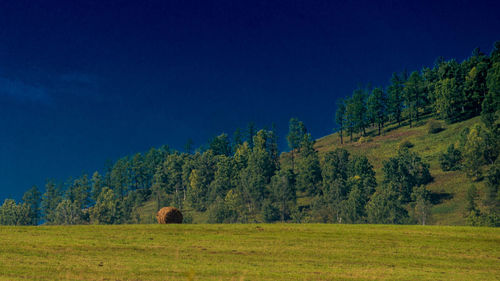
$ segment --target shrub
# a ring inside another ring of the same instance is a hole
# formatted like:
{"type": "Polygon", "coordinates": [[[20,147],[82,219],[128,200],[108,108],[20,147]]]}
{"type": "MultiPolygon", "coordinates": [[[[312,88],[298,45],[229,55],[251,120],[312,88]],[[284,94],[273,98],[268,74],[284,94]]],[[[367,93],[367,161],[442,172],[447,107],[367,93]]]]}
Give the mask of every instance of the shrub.
{"type": "Polygon", "coordinates": [[[409,149],[413,147],[414,145],[414,144],[407,140],[405,140],[401,142],[398,147],[399,150],[404,149],[409,149]]]}
{"type": "Polygon", "coordinates": [[[371,142],[373,139],[372,137],[368,136],[366,137],[360,137],[358,141],[358,143],[362,144],[363,143],[371,142]]]}
{"type": "Polygon", "coordinates": [[[462,155],[460,150],[456,149],[454,145],[452,143],[447,149],[447,151],[443,153],[439,156],[439,159],[440,165],[443,171],[454,171],[459,170],[461,169],[461,165],[462,155]]]}
{"type": "Polygon", "coordinates": [[[428,129],[428,133],[431,134],[435,134],[440,132],[444,130],[444,129],[441,125],[441,123],[435,120],[430,120],[427,124],[428,129]]]}

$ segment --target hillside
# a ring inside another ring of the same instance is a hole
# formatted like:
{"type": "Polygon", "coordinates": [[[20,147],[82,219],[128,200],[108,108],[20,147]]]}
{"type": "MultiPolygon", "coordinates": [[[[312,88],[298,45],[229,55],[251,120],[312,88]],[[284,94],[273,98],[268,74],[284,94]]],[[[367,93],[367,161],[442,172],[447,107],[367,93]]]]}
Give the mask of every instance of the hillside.
{"type": "MultiPolygon", "coordinates": [[[[438,161],[439,155],[451,144],[457,142],[461,131],[466,127],[471,127],[475,124],[481,122],[479,116],[465,121],[447,125],[444,121],[438,121],[445,130],[435,134],[430,134],[426,125],[430,118],[423,119],[418,126],[411,128],[403,123],[400,128],[393,124],[385,128],[379,137],[375,129],[368,131],[370,142],[359,142],[358,137],[349,142],[349,137],[344,138],[345,143],[341,146],[339,135],[335,133],[321,138],[316,141],[315,148],[321,153],[333,150],[340,147],[347,149],[351,154],[362,154],[368,157],[375,170],[377,181],[381,182],[383,176],[382,171],[383,162],[396,155],[399,143],[403,141],[409,141],[415,146],[410,149],[419,154],[430,166],[430,172],[434,179],[427,187],[432,193],[432,215],[430,223],[440,225],[461,225],[465,224],[464,214],[466,190],[472,184],[463,171],[455,171],[443,172],[438,161]]],[[[484,187],[484,182],[475,182],[476,188],[481,192],[484,187]]]]}
{"type": "MultiPolygon", "coordinates": [[[[361,154],[367,156],[375,171],[377,181],[380,185],[383,175],[382,170],[383,162],[396,155],[399,144],[403,141],[409,141],[415,146],[410,149],[419,154],[425,162],[430,165],[430,170],[433,180],[427,187],[432,193],[432,203],[431,216],[428,224],[443,225],[465,225],[466,189],[473,183],[480,192],[484,189],[484,182],[472,182],[463,171],[455,171],[443,172],[438,161],[439,155],[452,143],[456,143],[461,131],[465,128],[481,122],[479,117],[448,125],[444,121],[438,120],[443,129],[440,133],[432,134],[428,133],[427,121],[435,119],[425,116],[416,127],[410,128],[408,124],[403,123],[402,126],[391,124],[384,128],[379,137],[376,129],[369,129],[366,133],[370,136],[359,142],[359,136],[355,136],[352,143],[348,137],[344,137],[345,144],[341,145],[338,133],[331,134],[316,140],[314,148],[319,152],[320,158],[326,152],[342,147],[349,151],[352,155],[361,154]]],[[[153,201],[148,201],[138,209],[141,222],[148,223],[154,222],[154,214],[156,206],[153,201]]],[[[195,212],[187,205],[184,211],[191,217],[193,223],[207,223],[207,214],[203,212],[195,212]]],[[[298,206],[308,208],[312,198],[298,193],[298,206]]],[[[290,153],[282,153],[281,160],[283,166],[290,162],[290,153]]]]}

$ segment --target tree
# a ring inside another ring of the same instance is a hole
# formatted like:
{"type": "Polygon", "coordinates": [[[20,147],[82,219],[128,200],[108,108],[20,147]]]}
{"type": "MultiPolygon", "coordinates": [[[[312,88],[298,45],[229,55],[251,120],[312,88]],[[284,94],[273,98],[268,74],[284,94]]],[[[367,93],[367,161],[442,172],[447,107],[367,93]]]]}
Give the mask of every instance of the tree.
{"type": "Polygon", "coordinates": [[[243,144],[243,137],[240,128],[236,128],[235,132],[233,133],[232,142],[232,146],[233,150],[236,150],[239,146],[243,144]]]}
{"type": "Polygon", "coordinates": [[[91,183],[92,188],[91,189],[91,199],[95,202],[96,202],[101,192],[104,187],[104,182],[101,175],[96,171],[92,176],[91,183]]]}
{"type": "Polygon", "coordinates": [[[341,222],[341,203],[347,196],[350,190],[348,189],[347,182],[349,170],[349,153],[344,149],[338,148],[333,151],[325,154],[322,167],[322,192],[324,203],[328,209],[334,213],[334,222],[341,222]]]}
{"type": "Polygon", "coordinates": [[[367,219],[369,223],[384,224],[402,224],[408,222],[408,214],[406,209],[405,209],[397,188],[390,184],[388,185],[381,185],[373,195],[367,205],[366,204],[367,219]]]}
{"type": "Polygon", "coordinates": [[[278,207],[281,222],[283,222],[289,218],[294,207],[296,203],[297,195],[296,197],[295,176],[292,170],[288,169],[289,170],[280,170],[272,177],[270,187],[273,200],[278,207]]]}
{"type": "Polygon", "coordinates": [[[365,206],[367,199],[365,192],[362,189],[361,179],[358,177],[348,178],[347,184],[350,191],[346,199],[347,200],[342,201],[341,208],[341,216],[345,222],[350,223],[358,223],[363,221],[365,216],[365,206]]]}
{"type": "Polygon", "coordinates": [[[289,122],[289,132],[287,136],[288,145],[291,150],[292,165],[292,169],[295,169],[295,151],[301,150],[300,149],[300,145],[307,131],[303,123],[296,118],[291,118],[289,122]]]}
{"type": "Polygon", "coordinates": [[[96,201],[96,204],[91,208],[90,215],[90,219],[92,223],[101,224],[113,224],[118,222],[118,218],[119,214],[118,215],[119,208],[117,199],[115,193],[110,189],[105,187],[99,195],[96,201]]]}
{"type": "Polygon", "coordinates": [[[15,200],[11,199],[6,199],[3,204],[0,208],[0,225],[29,225],[33,223],[32,216],[31,218],[29,206],[26,204],[16,204],[15,200]]]}
{"type": "Polygon", "coordinates": [[[22,198],[22,200],[26,205],[28,209],[28,215],[29,219],[30,219],[28,224],[33,225],[37,225],[41,217],[41,194],[37,186],[33,186],[32,188],[25,192],[22,198]]]}
{"type": "Polygon", "coordinates": [[[90,183],[86,174],[76,179],[71,183],[66,192],[66,199],[67,199],[73,202],[81,209],[83,209],[89,206],[90,202],[91,188],[90,183]]]}
{"type": "Polygon", "coordinates": [[[255,135],[255,123],[251,122],[247,124],[247,141],[250,148],[254,148],[252,147],[254,146],[253,139],[255,135]]]}
{"type": "Polygon", "coordinates": [[[491,128],[498,127],[498,124],[495,125],[495,121],[498,121],[500,118],[500,41],[495,42],[495,48],[491,55],[491,61],[492,65],[487,71],[486,84],[487,88],[487,92],[483,101],[481,115],[482,119],[486,126],[491,128]]]}
{"type": "Polygon", "coordinates": [[[346,108],[348,122],[352,128],[350,132],[351,136],[351,142],[352,140],[352,133],[357,132],[361,134],[366,135],[366,128],[368,125],[368,120],[366,112],[366,94],[363,89],[356,89],[353,93],[352,97],[348,101],[346,108]]]}
{"type": "Polygon", "coordinates": [[[375,174],[373,167],[366,156],[362,155],[356,155],[349,161],[348,166],[348,178],[356,178],[356,184],[359,188],[360,191],[365,198],[369,198],[373,193],[377,185],[375,174]]]}
{"type": "Polygon", "coordinates": [[[430,200],[430,192],[422,185],[421,185],[414,188],[411,196],[413,201],[414,201],[413,206],[414,215],[417,220],[419,224],[425,225],[427,220],[430,215],[430,209],[431,205],[430,200]]]}
{"type": "Polygon", "coordinates": [[[398,155],[384,162],[382,169],[384,173],[383,185],[395,190],[396,194],[400,196],[399,200],[403,203],[411,202],[411,195],[415,186],[424,185],[433,180],[429,172],[429,164],[422,162],[421,158],[415,153],[410,151],[406,148],[398,150],[398,155]]]}
{"type": "Polygon", "coordinates": [[[111,171],[110,177],[111,185],[113,189],[120,198],[124,197],[129,189],[130,180],[129,173],[129,163],[126,157],[121,159],[117,160],[111,171]]]}
{"type": "Polygon", "coordinates": [[[405,84],[404,93],[404,98],[406,109],[407,109],[410,126],[411,128],[413,119],[417,122],[419,121],[419,110],[421,106],[421,102],[423,93],[423,87],[424,87],[422,78],[418,72],[414,70],[411,74],[405,84]]]}
{"type": "Polygon", "coordinates": [[[372,122],[378,126],[378,134],[381,135],[381,129],[384,125],[386,118],[386,98],[384,93],[381,88],[374,88],[374,89],[368,99],[367,104],[367,111],[368,117],[372,122]]]}
{"type": "Polygon", "coordinates": [[[232,152],[231,146],[228,138],[227,134],[224,133],[212,139],[209,144],[209,149],[211,149],[212,150],[214,155],[221,155],[230,156],[232,152]]]}
{"type": "Polygon", "coordinates": [[[215,170],[216,167],[215,160],[212,150],[208,150],[199,156],[194,162],[194,168],[191,172],[189,179],[190,185],[188,190],[188,194],[187,198],[190,202],[192,207],[199,211],[204,211],[207,209],[209,200],[209,189],[210,185],[214,178],[215,170]]]}
{"type": "Polygon", "coordinates": [[[130,164],[131,179],[134,189],[142,188],[146,188],[147,186],[147,177],[146,166],[144,162],[144,158],[141,153],[136,153],[133,157],[130,164]]]}
{"type": "Polygon", "coordinates": [[[225,198],[226,194],[230,189],[234,188],[234,183],[233,179],[236,175],[236,171],[234,169],[234,163],[233,158],[222,155],[221,154],[218,158],[216,165],[216,170],[214,175],[214,179],[210,185],[210,196],[209,202],[215,202],[217,198],[225,198]]]}
{"type": "Polygon", "coordinates": [[[194,142],[191,138],[188,138],[184,146],[184,151],[185,153],[190,154],[193,152],[193,148],[194,142]]]}
{"type": "Polygon", "coordinates": [[[57,206],[55,210],[55,214],[53,223],[60,225],[72,225],[79,224],[83,223],[82,217],[83,215],[82,211],[79,206],[77,202],[73,202],[68,199],[63,199],[57,206]]]}
{"type": "Polygon", "coordinates": [[[391,84],[388,88],[388,108],[387,108],[390,118],[398,123],[398,125],[401,125],[401,120],[403,109],[403,91],[405,82],[397,73],[393,73],[391,80],[391,84]]]}
{"type": "Polygon", "coordinates": [[[297,163],[297,187],[300,191],[305,192],[311,195],[317,194],[319,190],[318,185],[321,181],[321,171],[318,157],[317,152],[314,148],[314,142],[309,134],[305,134],[303,140],[301,144],[302,149],[299,156],[297,163]]]}
{"type": "Polygon", "coordinates": [[[447,151],[443,153],[439,156],[439,160],[441,167],[443,171],[451,171],[460,170],[461,166],[462,155],[460,150],[456,149],[455,148],[454,144],[450,144],[447,149],[447,151]]]}
{"type": "Polygon", "coordinates": [[[278,146],[278,136],[276,132],[276,126],[273,122],[271,129],[272,130],[268,132],[268,150],[270,154],[272,161],[274,165],[274,169],[279,169],[280,167],[279,147],[278,146]]]}
{"type": "Polygon", "coordinates": [[[464,167],[468,175],[475,180],[481,179],[482,175],[482,167],[485,163],[484,153],[485,147],[484,139],[481,135],[482,128],[480,126],[476,126],[471,129],[467,137],[467,139],[463,149],[464,167]]]}
{"type": "Polygon", "coordinates": [[[62,192],[60,187],[57,187],[53,181],[47,181],[45,188],[45,192],[42,198],[42,208],[44,215],[45,222],[49,224],[54,224],[56,219],[56,209],[59,204],[62,200],[62,192]]]}
{"type": "Polygon", "coordinates": [[[335,121],[338,126],[339,124],[339,131],[340,141],[342,145],[343,143],[343,132],[345,128],[346,107],[345,103],[343,99],[339,99],[339,101],[337,103],[337,109],[335,115],[335,121]]]}

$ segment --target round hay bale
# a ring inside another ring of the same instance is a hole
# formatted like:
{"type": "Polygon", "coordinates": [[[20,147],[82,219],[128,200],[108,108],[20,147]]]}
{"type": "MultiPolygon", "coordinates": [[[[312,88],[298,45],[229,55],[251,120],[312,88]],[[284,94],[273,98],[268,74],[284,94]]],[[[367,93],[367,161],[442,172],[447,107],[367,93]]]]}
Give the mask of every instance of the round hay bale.
{"type": "Polygon", "coordinates": [[[177,208],[173,207],[162,207],[157,213],[156,217],[159,224],[169,224],[174,223],[181,224],[183,220],[183,216],[182,214],[177,208]]]}

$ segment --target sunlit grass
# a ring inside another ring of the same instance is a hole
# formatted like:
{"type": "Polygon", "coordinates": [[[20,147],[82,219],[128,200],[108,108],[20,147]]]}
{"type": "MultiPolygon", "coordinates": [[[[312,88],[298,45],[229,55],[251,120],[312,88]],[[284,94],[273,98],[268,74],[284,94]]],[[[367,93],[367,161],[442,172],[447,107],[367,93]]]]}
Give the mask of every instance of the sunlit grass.
{"type": "Polygon", "coordinates": [[[144,225],[88,226],[16,227],[0,227],[0,280],[190,280],[321,280],[344,279],[398,279],[413,280],[432,279],[491,280],[500,276],[500,231],[491,228],[420,226],[343,225],[293,224],[261,224],[257,225],[144,225]]]}

